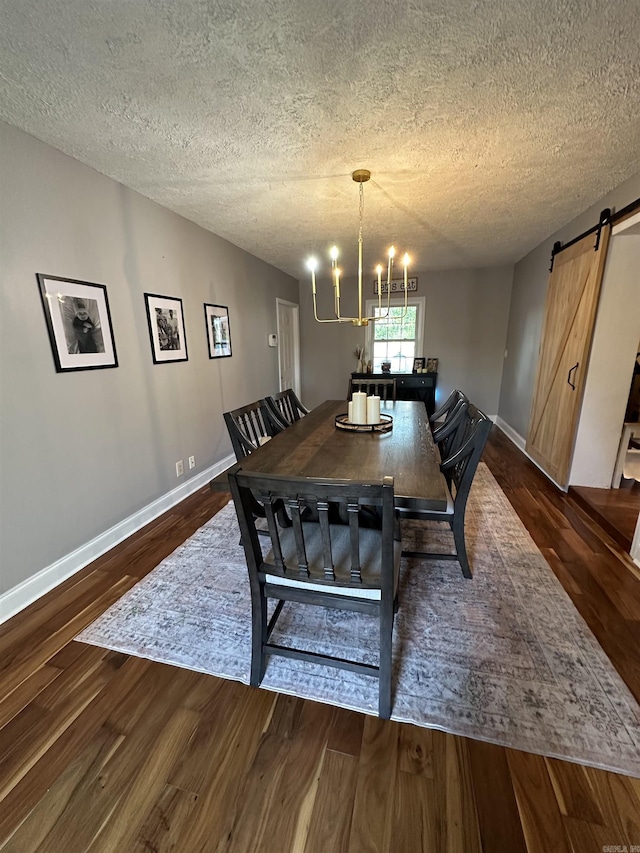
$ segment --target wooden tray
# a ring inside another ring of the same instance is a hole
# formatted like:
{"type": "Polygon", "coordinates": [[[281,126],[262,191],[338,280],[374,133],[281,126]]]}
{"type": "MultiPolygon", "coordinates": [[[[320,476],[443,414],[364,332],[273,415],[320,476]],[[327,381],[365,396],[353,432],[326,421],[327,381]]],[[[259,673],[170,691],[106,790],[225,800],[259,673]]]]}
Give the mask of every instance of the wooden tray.
{"type": "Polygon", "coordinates": [[[380,414],[380,423],[374,424],[359,424],[348,421],[348,414],[344,413],[335,416],[335,426],[340,429],[353,432],[388,432],[392,430],[393,426],[393,416],[386,414],[380,414]]]}

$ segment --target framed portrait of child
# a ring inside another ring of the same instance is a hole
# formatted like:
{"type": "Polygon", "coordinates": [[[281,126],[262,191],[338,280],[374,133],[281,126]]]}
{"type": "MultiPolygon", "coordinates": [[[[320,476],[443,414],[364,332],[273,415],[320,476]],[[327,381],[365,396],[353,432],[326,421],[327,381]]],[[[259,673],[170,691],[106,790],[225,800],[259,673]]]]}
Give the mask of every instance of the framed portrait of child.
{"type": "Polygon", "coordinates": [[[113,367],[118,366],[106,285],[37,273],[38,282],[55,365],[57,372],[113,367]]]}

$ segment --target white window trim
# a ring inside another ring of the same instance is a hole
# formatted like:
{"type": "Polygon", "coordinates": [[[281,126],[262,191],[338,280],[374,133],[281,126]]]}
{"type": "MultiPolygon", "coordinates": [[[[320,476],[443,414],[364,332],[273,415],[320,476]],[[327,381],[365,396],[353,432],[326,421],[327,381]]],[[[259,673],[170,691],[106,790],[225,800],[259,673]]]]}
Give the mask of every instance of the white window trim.
{"type": "MultiPolygon", "coordinates": [[[[426,308],[426,298],[423,296],[408,296],[407,306],[417,306],[416,323],[415,354],[416,358],[422,356],[424,352],[424,324],[426,308]]],[[[366,329],[366,342],[367,360],[373,352],[373,336],[375,323],[370,322],[366,329]]],[[[368,299],[366,302],[366,316],[372,316],[378,305],[378,299],[368,299]]],[[[404,296],[400,297],[391,297],[390,302],[390,307],[404,307],[404,296]]],[[[386,300],[383,295],[382,304],[383,310],[386,306],[386,300]]]]}

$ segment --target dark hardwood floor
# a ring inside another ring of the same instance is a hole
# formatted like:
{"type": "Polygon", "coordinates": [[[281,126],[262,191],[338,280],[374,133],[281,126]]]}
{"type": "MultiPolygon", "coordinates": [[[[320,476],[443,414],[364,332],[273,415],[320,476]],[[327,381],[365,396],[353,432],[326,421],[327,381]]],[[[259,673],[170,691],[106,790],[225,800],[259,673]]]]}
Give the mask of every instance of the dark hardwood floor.
{"type": "Polygon", "coordinates": [[[569,488],[569,494],[623,549],[630,551],[640,511],[640,483],[635,481],[627,481],[625,486],[615,489],[604,489],[578,486],[569,488]]]}
{"type": "MultiPolygon", "coordinates": [[[[229,497],[202,489],[0,627],[0,850],[18,853],[121,853],[151,851],[254,853],[344,853],[433,851],[437,853],[594,853],[640,844],[640,780],[301,700],[77,643],[72,638],[220,509],[229,497]]],[[[558,490],[494,427],[484,458],[572,599],[635,696],[640,700],[640,571],[622,549],[569,498],[558,490]]]]}

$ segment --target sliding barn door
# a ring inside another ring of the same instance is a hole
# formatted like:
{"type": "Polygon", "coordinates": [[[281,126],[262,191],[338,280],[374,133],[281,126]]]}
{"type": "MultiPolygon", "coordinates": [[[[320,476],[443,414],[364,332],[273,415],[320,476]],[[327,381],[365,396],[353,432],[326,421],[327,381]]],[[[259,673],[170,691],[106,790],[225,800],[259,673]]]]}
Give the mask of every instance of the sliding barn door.
{"type": "Polygon", "coordinates": [[[527,441],[527,451],[557,484],[567,486],[585,381],[590,347],[611,225],[605,224],[597,231],[588,235],[555,255],[549,283],[537,374],[527,441]]]}

